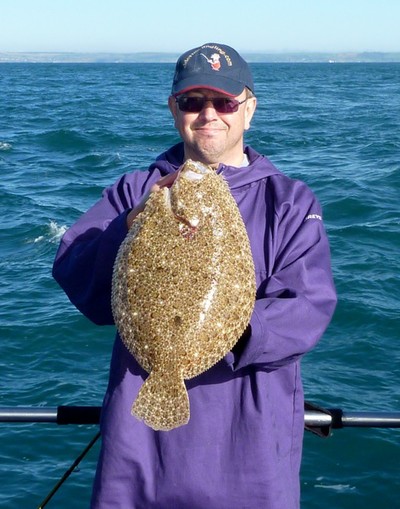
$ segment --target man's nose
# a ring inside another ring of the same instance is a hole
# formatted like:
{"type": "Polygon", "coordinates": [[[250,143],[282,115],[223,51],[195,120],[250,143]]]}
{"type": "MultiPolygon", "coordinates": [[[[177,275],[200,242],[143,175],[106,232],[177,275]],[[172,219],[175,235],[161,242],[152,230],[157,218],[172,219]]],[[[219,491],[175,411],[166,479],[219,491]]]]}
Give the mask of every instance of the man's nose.
{"type": "Polygon", "coordinates": [[[211,99],[205,99],[203,107],[200,113],[201,114],[205,116],[215,117],[217,116],[217,112],[214,106],[213,100],[211,99]]]}

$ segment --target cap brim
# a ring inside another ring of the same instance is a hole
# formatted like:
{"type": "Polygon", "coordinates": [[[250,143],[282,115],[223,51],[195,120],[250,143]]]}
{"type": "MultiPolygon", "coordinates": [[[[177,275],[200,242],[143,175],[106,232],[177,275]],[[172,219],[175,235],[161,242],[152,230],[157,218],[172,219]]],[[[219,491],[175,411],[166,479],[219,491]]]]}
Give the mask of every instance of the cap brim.
{"type": "Polygon", "coordinates": [[[174,85],[172,91],[172,95],[179,95],[186,92],[197,89],[206,89],[222,93],[229,96],[234,97],[240,95],[243,91],[246,85],[224,78],[219,78],[212,75],[212,80],[202,79],[204,80],[194,82],[193,78],[183,80],[174,85]]]}

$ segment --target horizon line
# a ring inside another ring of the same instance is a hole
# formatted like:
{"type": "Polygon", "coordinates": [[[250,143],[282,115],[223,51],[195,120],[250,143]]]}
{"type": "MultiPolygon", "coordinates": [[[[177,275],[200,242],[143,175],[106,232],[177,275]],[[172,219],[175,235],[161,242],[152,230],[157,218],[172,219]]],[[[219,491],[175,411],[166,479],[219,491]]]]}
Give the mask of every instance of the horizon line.
{"type": "MultiPolygon", "coordinates": [[[[133,52],[81,51],[0,51],[0,63],[175,63],[180,53],[171,51],[137,51],[133,52]]],[[[400,63],[400,52],[368,51],[294,51],[270,52],[258,50],[249,52],[241,52],[249,63],[369,63],[400,63]]]]}

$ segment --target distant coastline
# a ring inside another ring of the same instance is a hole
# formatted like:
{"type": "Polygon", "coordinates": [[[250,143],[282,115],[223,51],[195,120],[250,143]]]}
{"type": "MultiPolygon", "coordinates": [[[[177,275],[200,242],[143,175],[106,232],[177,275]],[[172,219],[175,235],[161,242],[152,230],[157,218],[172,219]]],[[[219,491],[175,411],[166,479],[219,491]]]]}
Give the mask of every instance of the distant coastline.
{"type": "MultiPolygon", "coordinates": [[[[159,53],[153,52],[131,53],[80,53],[58,52],[0,52],[0,63],[175,63],[180,53],[159,53]]],[[[303,52],[271,53],[263,53],[259,52],[249,53],[242,52],[244,56],[249,62],[258,63],[357,63],[386,63],[400,62],[400,52],[347,52],[339,53],[319,52],[307,53],[303,52]]]]}

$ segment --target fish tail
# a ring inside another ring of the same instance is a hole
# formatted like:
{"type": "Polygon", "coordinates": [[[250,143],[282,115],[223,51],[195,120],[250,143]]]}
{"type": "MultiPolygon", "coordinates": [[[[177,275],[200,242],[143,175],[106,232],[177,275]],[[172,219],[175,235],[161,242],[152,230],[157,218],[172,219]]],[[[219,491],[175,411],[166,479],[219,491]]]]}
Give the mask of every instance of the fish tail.
{"type": "Polygon", "coordinates": [[[143,421],[154,430],[160,430],[167,431],[185,424],[189,421],[190,415],[189,399],[186,387],[183,378],[177,373],[170,372],[152,371],[142,386],[132,407],[132,414],[143,421]]]}

